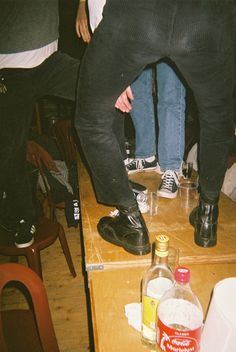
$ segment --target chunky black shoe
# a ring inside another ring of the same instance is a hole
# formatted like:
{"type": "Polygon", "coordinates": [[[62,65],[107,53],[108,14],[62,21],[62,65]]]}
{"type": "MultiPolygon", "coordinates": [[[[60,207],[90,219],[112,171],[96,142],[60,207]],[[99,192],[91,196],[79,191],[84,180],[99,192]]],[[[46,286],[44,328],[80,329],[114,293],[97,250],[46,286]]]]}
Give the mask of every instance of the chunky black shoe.
{"type": "Polygon", "coordinates": [[[108,216],[101,218],[97,226],[99,233],[103,239],[111,243],[124,248],[126,251],[135,255],[144,255],[150,252],[150,246],[148,232],[147,228],[141,213],[136,205],[129,208],[125,208],[119,207],[118,211],[116,216],[112,217],[108,216]]]}
{"type": "Polygon", "coordinates": [[[195,242],[198,246],[205,247],[212,247],[216,245],[217,241],[217,230],[218,208],[218,201],[212,201],[204,199],[201,197],[199,202],[199,206],[193,209],[189,217],[190,224],[195,228],[194,234],[194,238],[195,242]]]}

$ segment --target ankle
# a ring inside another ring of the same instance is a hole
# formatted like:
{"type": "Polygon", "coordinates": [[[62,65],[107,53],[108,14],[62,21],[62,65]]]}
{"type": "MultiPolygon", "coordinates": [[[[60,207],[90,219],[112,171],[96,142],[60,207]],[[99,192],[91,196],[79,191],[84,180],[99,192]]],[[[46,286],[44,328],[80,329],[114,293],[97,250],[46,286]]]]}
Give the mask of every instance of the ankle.
{"type": "Polygon", "coordinates": [[[117,208],[121,213],[125,214],[129,214],[139,212],[139,209],[137,203],[134,204],[130,206],[117,206],[117,208]]]}
{"type": "Polygon", "coordinates": [[[200,196],[200,201],[202,201],[210,205],[217,205],[219,201],[219,196],[217,197],[209,197],[205,194],[201,193],[200,196]]]}

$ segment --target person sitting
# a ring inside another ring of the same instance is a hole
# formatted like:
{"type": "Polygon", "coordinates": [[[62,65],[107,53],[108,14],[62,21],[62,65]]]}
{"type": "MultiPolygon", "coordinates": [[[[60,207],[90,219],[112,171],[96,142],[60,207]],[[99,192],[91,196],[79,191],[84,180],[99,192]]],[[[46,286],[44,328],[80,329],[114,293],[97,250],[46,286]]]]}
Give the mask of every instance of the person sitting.
{"type": "Polygon", "coordinates": [[[57,0],[48,1],[44,0],[40,1],[25,0],[0,1],[0,121],[1,125],[0,136],[0,226],[10,232],[14,238],[15,245],[20,248],[30,246],[33,242],[36,229],[35,225],[38,219],[37,212],[33,203],[29,176],[27,172],[26,147],[36,100],[44,95],[53,95],[74,101],[77,77],[80,61],[58,51],[58,30],[59,20],[57,0]]]}

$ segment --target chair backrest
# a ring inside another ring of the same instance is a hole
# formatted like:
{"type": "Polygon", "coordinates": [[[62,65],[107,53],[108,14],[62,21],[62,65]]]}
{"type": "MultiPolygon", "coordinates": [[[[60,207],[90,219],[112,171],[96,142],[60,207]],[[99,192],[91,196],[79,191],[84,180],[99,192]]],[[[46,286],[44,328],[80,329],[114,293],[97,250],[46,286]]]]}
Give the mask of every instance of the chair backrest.
{"type": "Polygon", "coordinates": [[[43,167],[52,168],[56,168],[55,162],[54,161],[49,153],[40,145],[37,142],[30,140],[27,143],[27,160],[35,166],[36,166],[39,171],[40,177],[41,175],[42,185],[44,189],[44,190],[43,194],[44,198],[42,203],[44,216],[54,221],[55,219],[55,209],[56,207],[53,201],[53,199],[51,191],[49,187],[47,179],[45,175],[43,167]],[[48,212],[48,208],[49,210],[49,215],[48,212]]]}
{"type": "MultiPolygon", "coordinates": [[[[31,297],[35,319],[37,327],[38,333],[41,343],[42,348],[44,352],[59,352],[59,349],[53,325],[46,292],[45,288],[42,281],[36,273],[29,268],[20,264],[12,263],[0,264],[0,303],[2,300],[2,296],[3,290],[6,285],[11,282],[20,282],[28,291],[31,297]]],[[[0,312],[0,352],[8,352],[8,350],[3,331],[2,310],[0,312]]],[[[14,339],[14,330],[12,333],[14,339]]],[[[30,346],[29,347],[29,351],[31,351],[30,346]]],[[[19,330],[21,327],[19,325],[19,330]]]]}
{"type": "Polygon", "coordinates": [[[56,142],[62,158],[66,163],[68,167],[69,168],[72,162],[76,161],[77,163],[77,149],[75,141],[75,136],[71,120],[67,119],[59,119],[51,126],[51,131],[54,137],[56,142]]]}

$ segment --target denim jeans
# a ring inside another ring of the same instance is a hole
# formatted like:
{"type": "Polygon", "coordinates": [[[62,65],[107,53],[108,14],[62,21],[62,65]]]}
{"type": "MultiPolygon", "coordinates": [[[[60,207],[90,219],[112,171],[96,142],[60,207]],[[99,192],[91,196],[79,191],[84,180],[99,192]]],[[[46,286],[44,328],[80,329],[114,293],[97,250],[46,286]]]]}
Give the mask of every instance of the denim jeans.
{"type": "Polygon", "coordinates": [[[165,171],[168,169],[176,171],[180,170],[184,154],[185,140],[185,88],[173,69],[166,63],[163,62],[156,65],[157,73],[158,100],[157,107],[159,129],[158,144],[158,158],[161,171],[165,171]]]}
{"type": "Polygon", "coordinates": [[[1,196],[0,201],[1,220],[14,225],[22,218],[26,219],[30,221],[35,221],[36,210],[33,204],[33,198],[29,176],[27,171],[26,154],[26,144],[29,134],[35,103],[38,98],[47,95],[53,95],[71,100],[75,100],[77,76],[79,65],[79,61],[57,51],[40,65],[34,68],[26,69],[16,69],[12,68],[0,70],[0,77],[4,78],[4,82],[8,91],[4,94],[0,94],[0,189],[1,196]],[[1,199],[4,192],[6,195],[6,200],[1,199]]]}
{"type": "Polygon", "coordinates": [[[113,121],[115,117],[115,103],[120,94],[133,82],[148,64],[155,62],[164,57],[169,57],[176,65],[193,92],[198,106],[200,123],[200,182],[201,190],[207,197],[211,199],[219,196],[227,165],[227,160],[233,139],[234,131],[232,94],[235,80],[234,53],[233,4],[227,1],[155,0],[144,1],[140,0],[133,1],[127,0],[109,0],[104,7],[103,18],[95,33],[83,59],[79,77],[78,104],[76,114],[76,126],[84,152],[90,167],[98,201],[111,205],[118,205],[129,206],[135,203],[117,140],[112,128],[113,121]]]}
{"type": "Polygon", "coordinates": [[[156,71],[158,93],[157,108],[158,116],[159,134],[157,139],[156,136],[155,115],[154,111],[152,87],[153,77],[151,68],[146,68],[131,86],[134,96],[134,100],[132,103],[132,109],[130,114],[135,128],[136,146],[136,150],[135,154],[136,158],[146,158],[155,155],[157,151],[161,171],[165,171],[168,169],[179,171],[183,160],[185,140],[185,89],[183,85],[173,69],[166,62],[160,62],[155,65],[156,71]]]}
{"type": "Polygon", "coordinates": [[[138,78],[132,83],[131,88],[134,96],[134,100],[132,102],[132,109],[130,113],[131,118],[134,126],[135,132],[135,157],[137,158],[144,159],[157,154],[157,150],[156,141],[156,129],[154,108],[153,101],[153,71],[151,67],[148,68],[145,68],[138,78]]]}

